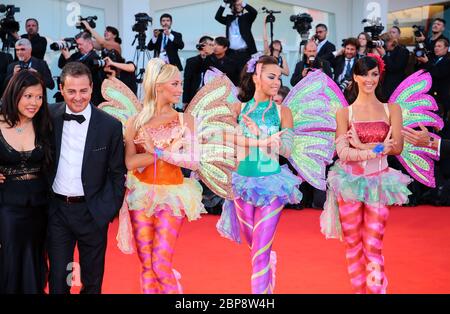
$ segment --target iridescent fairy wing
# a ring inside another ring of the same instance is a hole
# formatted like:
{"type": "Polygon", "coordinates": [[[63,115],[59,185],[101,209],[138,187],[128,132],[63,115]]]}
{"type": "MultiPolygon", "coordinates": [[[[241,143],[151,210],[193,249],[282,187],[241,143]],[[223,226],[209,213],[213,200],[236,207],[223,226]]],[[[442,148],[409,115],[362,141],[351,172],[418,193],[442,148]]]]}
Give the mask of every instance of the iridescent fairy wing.
{"type": "Polygon", "coordinates": [[[233,107],[240,104],[232,90],[233,86],[230,80],[223,76],[218,76],[213,79],[200,90],[195,96],[187,108],[186,113],[190,114],[194,119],[196,128],[195,133],[200,145],[200,163],[197,174],[202,181],[216,194],[224,198],[232,199],[232,186],[231,175],[238,165],[235,156],[235,147],[223,141],[223,133],[234,133],[237,126],[236,119],[234,115],[233,107]]]}
{"type": "Polygon", "coordinates": [[[116,118],[125,126],[128,119],[132,116],[138,113],[142,108],[142,106],[134,94],[126,85],[116,78],[111,78],[103,81],[102,88],[102,93],[103,97],[106,101],[99,105],[99,108],[116,118]]]}
{"type": "Polygon", "coordinates": [[[214,79],[218,77],[225,77],[229,82],[232,86],[232,90],[234,95],[237,97],[238,93],[238,89],[226,75],[226,74],[214,67],[210,67],[205,73],[204,79],[204,83],[207,84],[211,82],[214,79]]]}
{"type": "Polygon", "coordinates": [[[316,188],[326,190],[325,170],[327,165],[331,163],[334,152],[334,142],[336,126],[335,115],[336,109],[340,104],[341,99],[343,96],[336,85],[336,89],[330,88],[330,81],[327,75],[320,71],[316,71],[311,73],[297,84],[291,91],[285,99],[284,103],[292,112],[294,123],[294,145],[289,160],[301,177],[307,181],[316,188]]]}
{"type": "MultiPolygon", "coordinates": [[[[419,123],[425,126],[440,129],[443,127],[443,120],[432,111],[439,110],[436,102],[432,96],[426,94],[430,89],[432,85],[431,75],[420,70],[407,78],[399,85],[390,98],[389,102],[399,104],[402,110],[403,120],[403,125],[412,128],[418,127],[419,123]]],[[[405,142],[403,151],[401,155],[397,157],[408,173],[418,181],[428,186],[435,187],[434,168],[434,161],[439,159],[437,151],[427,147],[418,147],[405,142]]],[[[438,136],[432,134],[433,138],[438,136]]]]}

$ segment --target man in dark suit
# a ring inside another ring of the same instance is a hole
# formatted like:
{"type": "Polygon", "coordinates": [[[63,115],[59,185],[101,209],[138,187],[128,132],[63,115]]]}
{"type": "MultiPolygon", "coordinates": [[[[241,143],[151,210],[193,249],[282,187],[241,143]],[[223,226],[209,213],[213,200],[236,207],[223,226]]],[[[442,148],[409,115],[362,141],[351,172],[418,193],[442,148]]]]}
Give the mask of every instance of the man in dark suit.
{"type": "Polygon", "coordinates": [[[429,94],[433,96],[438,104],[442,115],[445,120],[447,120],[450,107],[450,59],[448,56],[449,41],[446,39],[438,39],[435,44],[433,57],[430,58],[426,55],[417,59],[423,69],[427,70],[431,74],[432,80],[432,86],[429,92],[429,94]]]}
{"type": "Polygon", "coordinates": [[[239,76],[241,68],[239,68],[236,60],[227,55],[227,52],[229,48],[229,42],[227,38],[223,37],[217,37],[214,41],[215,46],[214,49],[214,53],[206,58],[206,62],[207,68],[213,67],[217,69],[226,74],[227,77],[232,81],[235,86],[239,86],[239,76]]]}
{"type": "Polygon", "coordinates": [[[327,37],[328,31],[328,27],[324,24],[318,24],[316,27],[316,32],[314,38],[316,39],[318,46],[317,51],[318,49],[318,52],[317,57],[330,62],[333,59],[330,54],[335,51],[336,51],[336,49],[335,45],[328,41],[327,37]]]}
{"type": "Polygon", "coordinates": [[[13,63],[13,58],[11,54],[3,52],[0,52],[0,99],[3,94],[5,82],[5,80],[7,76],[7,72],[9,64],[13,63]]]}
{"type": "Polygon", "coordinates": [[[306,77],[309,72],[318,69],[320,69],[332,79],[332,72],[330,63],[317,57],[317,44],[313,41],[308,41],[304,48],[304,60],[297,63],[293,74],[290,81],[291,85],[294,86],[305,77],[306,77]]]}
{"type": "MultiPolygon", "coordinates": [[[[105,78],[105,74],[95,65],[95,61],[97,61],[101,59],[99,55],[95,52],[92,37],[88,32],[84,32],[79,34],[75,37],[78,49],[78,51],[70,56],[69,50],[65,49],[61,50],[61,55],[58,61],[58,65],[61,69],[67,64],[71,62],[80,62],[87,66],[90,69],[93,80],[93,86],[92,103],[96,106],[103,102],[103,98],[101,94],[101,87],[102,83],[105,78]]],[[[61,98],[57,98],[57,102],[64,100],[61,98]]]]}
{"type": "Polygon", "coordinates": [[[163,14],[160,18],[160,23],[163,29],[157,29],[153,31],[153,37],[149,43],[147,48],[151,51],[154,51],[154,58],[160,58],[173,65],[177,66],[180,71],[184,70],[183,69],[180,59],[178,55],[178,50],[182,50],[184,47],[184,43],[182,39],[182,34],[171,30],[172,22],[172,16],[169,14],[163,14]]]}
{"type": "Polygon", "coordinates": [[[257,16],[257,11],[251,6],[245,3],[241,0],[237,0],[231,2],[230,7],[233,14],[223,16],[226,6],[225,2],[220,6],[216,14],[215,19],[220,23],[226,26],[226,37],[230,42],[229,55],[236,60],[238,68],[242,69],[246,63],[251,57],[251,55],[257,52],[255,41],[251,31],[252,25],[257,16]],[[244,14],[244,10],[248,11],[244,14]]]}
{"type": "Polygon", "coordinates": [[[331,64],[333,68],[334,72],[333,80],[339,85],[342,91],[346,90],[351,86],[344,83],[347,82],[351,82],[353,78],[352,77],[352,71],[355,64],[357,60],[357,54],[359,46],[359,41],[355,38],[347,38],[343,44],[343,48],[338,51],[329,54],[327,59],[331,59],[331,64]]]}
{"type": "Polygon", "coordinates": [[[8,66],[6,81],[8,81],[14,74],[18,72],[22,69],[27,69],[38,72],[41,76],[47,88],[52,89],[56,86],[47,63],[43,60],[32,57],[32,47],[31,42],[27,39],[21,39],[16,42],[15,47],[15,51],[17,55],[19,61],[12,63],[8,66]]]}
{"type": "Polygon", "coordinates": [[[100,294],[103,279],[108,226],[118,212],[123,202],[125,190],[124,186],[126,170],[124,160],[124,147],[121,123],[112,117],[90,104],[93,85],[90,70],[80,62],[72,62],[65,66],[61,75],[61,89],[65,102],[50,107],[54,129],[54,168],[50,175],[52,197],[49,210],[48,233],[48,251],[50,264],[49,289],[51,294],[69,294],[72,283],[66,278],[81,271],[82,294],[100,294]],[[80,267],[72,266],[75,245],[79,247],[80,267]]]}
{"type": "Polygon", "coordinates": [[[380,37],[385,43],[385,47],[376,47],[377,51],[382,57],[386,65],[382,85],[383,101],[387,101],[395,90],[405,78],[406,74],[405,70],[408,64],[410,54],[407,48],[403,47],[398,42],[390,33],[385,33],[380,37]]]}
{"type": "Polygon", "coordinates": [[[39,59],[43,60],[46,52],[47,46],[47,42],[46,38],[39,35],[39,24],[37,20],[33,18],[26,19],[25,25],[27,33],[22,35],[21,37],[30,40],[32,47],[32,56],[39,59]]]}
{"type": "Polygon", "coordinates": [[[206,58],[213,53],[214,49],[214,41],[212,37],[208,36],[204,36],[200,38],[197,48],[199,50],[199,54],[186,60],[186,66],[184,72],[183,97],[183,103],[185,106],[190,103],[193,98],[197,92],[204,84],[204,75],[207,69],[206,62],[206,58]]]}

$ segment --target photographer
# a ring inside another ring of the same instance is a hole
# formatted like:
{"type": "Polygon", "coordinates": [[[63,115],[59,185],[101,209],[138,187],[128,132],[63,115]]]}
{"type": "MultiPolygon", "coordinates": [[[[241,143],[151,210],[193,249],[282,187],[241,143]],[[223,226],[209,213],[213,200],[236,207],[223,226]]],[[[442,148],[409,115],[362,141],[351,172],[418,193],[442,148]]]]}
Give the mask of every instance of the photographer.
{"type": "Polygon", "coordinates": [[[207,63],[206,58],[211,55],[214,51],[214,39],[209,36],[204,36],[200,38],[199,42],[196,46],[197,50],[199,51],[199,55],[187,59],[185,68],[184,73],[183,96],[183,103],[185,106],[190,103],[193,98],[197,92],[204,84],[204,75],[207,69],[206,63],[207,63]]]}
{"type": "Polygon", "coordinates": [[[153,37],[149,43],[147,48],[151,51],[154,51],[154,58],[160,58],[173,65],[177,66],[180,71],[184,70],[183,69],[180,59],[178,55],[178,50],[182,50],[184,47],[184,43],[182,39],[182,34],[171,30],[172,22],[172,16],[169,14],[163,14],[160,18],[160,23],[163,29],[157,29],[153,31],[153,37]]]}
{"type": "Polygon", "coordinates": [[[227,0],[220,6],[214,18],[220,23],[226,26],[226,37],[230,43],[229,55],[236,60],[237,65],[239,69],[243,69],[246,63],[257,50],[254,38],[251,31],[252,25],[257,16],[257,10],[248,4],[243,2],[242,0],[227,0]],[[223,16],[224,11],[227,4],[229,4],[233,14],[229,15],[223,16]],[[243,13],[245,9],[247,12],[243,13]]]}
{"type": "Polygon", "coordinates": [[[267,30],[267,15],[264,20],[263,32],[264,50],[264,54],[276,58],[281,69],[281,73],[286,76],[289,76],[290,73],[288,64],[286,59],[282,54],[283,48],[282,44],[280,40],[274,40],[269,45],[267,30]]]}
{"type": "Polygon", "coordinates": [[[436,42],[434,48],[434,55],[430,58],[426,55],[417,58],[418,61],[423,69],[427,70],[432,75],[432,85],[429,94],[433,96],[438,104],[445,121],[449,118],[447,117],[450,107],[450,60],[448,56],[449,40],[440,38],[436,42]]]}
{"type": "Polygon", "coordinates": [[[328,41],[327,37],[328,31],[328,27],[324,24],[318,24],[316,27],[316,32],[314,38],[315,39],[318,46],[317,45],[317,50],[318,52],[317,57],[330,62],[333,58],[331,55],[332,52],[336,51],[336,49],[335,45],[328,41]]]}
{"type": "Polygon", "coordinates": [[[95,64],[95,61],[101,60],[100,59],[99,55],[95,52],[92,39],[91,34],[87,32],[79,33],[75,38],[78,49],[78,52],[71,55],[67,48],[61,49],[61,55],[58,62],[58,66],[62,69],[67,63],[74,62],[80,62],[86,65],[90,70],[92,74],[93,80],[93,90],[92,101],[95,106],[98,106],[103,100],[101,93],[101,85],[104,78],[104,73],[101,72],[95,64]]]}
{"type": "Polygon", "coordinates": [[[217,68],[217,69],[226,74],[229,79],[233,82],[235,86],[239,86],[240,74],[241,68],[238,67],[236,60],[227,55],[229,48],[230,43],[227,38],[223,37],[217,37],[214,41],[214,53],[206,58],[206,63],[207,69],[211,67],[217,68]]]}
{"type": "Polygon", "coordinates": [[[330,63],[317,57],[317,44],[311,40],[307,42],[304,48],[304,56],[303,61],[298,62],[296,66],[292,77],[290,81],[291,85],[294,86],[305,77],[307,76],[307,74],[316,69],[320,69],[332,79],[332,72],[330,63]]]}
{"type": "Polygon", "coordinates": [[[46,52],[47,46],[47,41],[45,37],[41,37],[38,32],[39,32],[39,24],[37,20],[33,18],[26,19],[25,25],[27,34],[23,34],[20,38],[26,38],[31,42],[32,48],[32,56],[39,59],[43,60],[46,52]]]}
{"type": "Polygon", "coordinates": [[[414,34],[416,35],[416,41],[419,43],[424,43],[425,45],[426,50],[431,54],[430,57],[434,57],[432,55],[434,52],[434,47],[436,43],[439,39],[449,39],[444,36],[445,26],[446,28],[446,22],[445,20],[440,18],[436,18],[433,23],[432,26],[432,36],[428,38],[426,38],[424,34],[420,33],[421,36],[417,36],[419,34],[414,34]]]}
{"type": "Polygon", "coordinates": [[[95,29],[91,27],[88,21],[84,20],[79,23],[82,23],[87,31],[90,33],[95,40],[94,43],[94,48],[97,50],[107,49],[110,50],[116,50],[121,55],[121,45],[122,41],[119,35],[119,31],[115,27],[107,26],[104,33],[104,36],[101,36],[95,29]]]}
{"type": "Polygon", "coordinates": [[[118,51],[114,50],[106,50],[106,48],[103,52],[103,62],[99,62],[100,65],[103,66],[103,70],[107,78],[115,77],[121,81],[136,95],[137,93],[137,84],[135,72],[136,68],[135,64],[131,61],[127,62],[125,60],[118,51]]]}
{"type": "Polygon", "coordinates": [[[380,36],[380,39],[385,43],[384,47],[376,47],[376,49],[385,62],[385,73],[381,84],[383,97],[384,101],[387,101],[395,90],[406,77],[405,70],[408,64],[409,58],[409,51],[405,48],[398,44],[398,40],[392,37],[391,33],[385,33],[380,36]]]}
{"type": "Polygon", "coordinates": [[[10,64],[7,71],[7,76],[4,83],[6,83],[10,80],[13,75],[23,70],[29,70],[34,72],[38,72],[41,76],[45,84],[48,89],[53,89],[55,86],[49,67],[45,61],[34,57],[32,57],[32,47],[31,42],[27,39],[22,38],[16,42],[15,46],[15,50],[17,55],[18,61],[10,64]]]}

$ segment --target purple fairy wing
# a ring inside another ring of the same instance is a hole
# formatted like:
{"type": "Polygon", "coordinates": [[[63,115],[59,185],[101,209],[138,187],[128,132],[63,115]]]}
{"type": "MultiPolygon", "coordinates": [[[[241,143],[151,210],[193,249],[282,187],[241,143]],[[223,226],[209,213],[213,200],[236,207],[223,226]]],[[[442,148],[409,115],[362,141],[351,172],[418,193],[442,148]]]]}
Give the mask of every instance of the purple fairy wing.
{"type": "MultiPolygon", "coordinates": [[[[443,125],[443,120],[432,111],[439,110],[436,102],[432,96],[426,94],[430,89],[432,85],[431,75],[421,70],[407,78],[399,85],[390,98],[389,102],[399,104],[402,110],[403,120],[403,126],[414,128],[419,126],[419,123],[425,126],[442,129],[443,125]]],[[[439,159],[438,154],[435,150],[425,147],[418,147],[408,143],[405,143],[403,151],[401,155],[397,157],[401,163],[412,177],[423,184],[431,187],[435,187],[434,170],[434,161],[439,159]]],[[[432,136],[438,137],[433,134],[432,136]]]]}

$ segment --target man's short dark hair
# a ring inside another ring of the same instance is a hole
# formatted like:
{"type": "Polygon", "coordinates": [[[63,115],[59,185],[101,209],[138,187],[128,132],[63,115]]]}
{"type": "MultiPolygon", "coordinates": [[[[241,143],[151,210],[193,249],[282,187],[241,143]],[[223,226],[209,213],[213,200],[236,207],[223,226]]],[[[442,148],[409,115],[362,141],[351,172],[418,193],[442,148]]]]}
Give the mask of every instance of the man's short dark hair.
{"type": "Polygon", "coordinates": [[[322,23],[321,23],[317,25],[316,28],[316,29],[320,27],[324,28],[327,32],[328,30],[328,29],[326,25],[322,23]]]}
{"type": "Polygon", "coordinates": [[[443,23],[445,27],[446,25],[446,20],[442,18],[437,18],[433,21],[439,21],[443,23]]]}
{"type": "Polygon", "coordinates": [[[206,35],[207,36],[203,36],[200,38],[198,43],[200,44],[205,42],[208,41],[213,41],[215,40],[211,37],[206,35]]]}
{"type": "Polygon", "coordinates": [[[444,45],[444,46],[448,48],[449,46],[449,41],[445,38],[441,38],[437,40],[436,43],[438,42],[442,42],[444,45]]]}
{"type": "Polygon", "coordinates": [[[343,47],[346,47],[347,45],[351,45],[357,48],[359,48],[359,42],[357,38],[350,37],[350,38],[345,39],[343,43],[343,47]]]}
{"type": "Polygon", "coordinates": [[[394,28],[399,32],[397,33],[401,34],[401,31],[399,27],[395,25],[391,27],[394,28]]]}
{"type": "Polygon", "coordinates": [[[228,48],[230,47],[230,43],[228,39],[226,37],[222,37],[223,36],[219,37],[216,37],[215,40],[214,40],[217,45],[222,46],[228,48]]]}
{"type": "Polygon", "coordinates": [[[171,22],[173,21],[172,16],[170,14],[166,13],[162,14],[160,18],[160,22],[161,22],[163,18],[169,18],[171,22]]]}
{"type": "Polygon", "coordinates": [[[39,25],[39,23],[37,19],[33,18],[28,18],[25,23],[25,25],[30,21],[34,21],[38,27],[39,25]]]}
{"type": "Polygon", "coordinates": [[[93,82],[92,78],[92,74],[90,70],[87,66],[80,62],[68,62],[70,63],[66,64],[62,70],[60,78],[61,82],[61,85],[64,87],[65,82],[68,76],[75,77],[77,78],[83,76],[87,76],[91,85],[93,82]]]}

